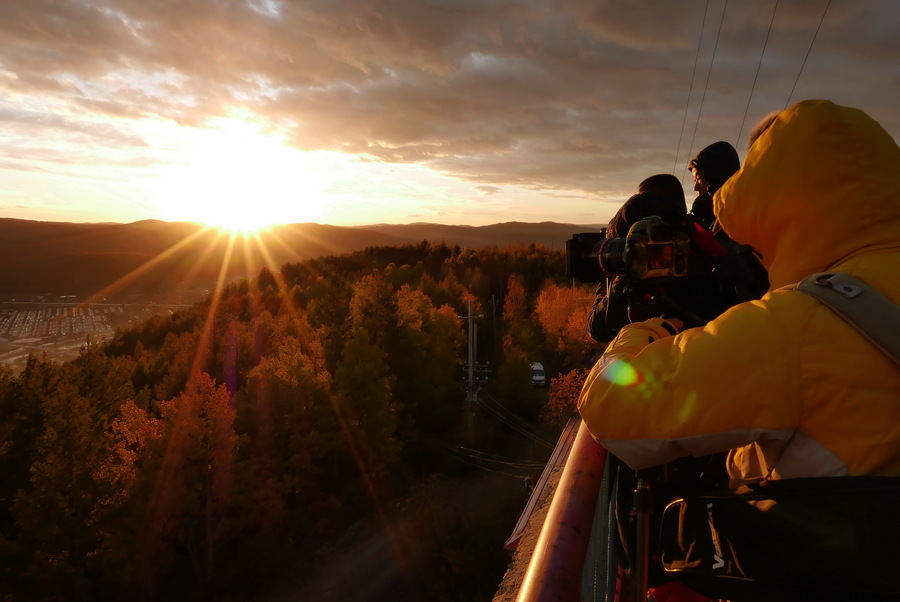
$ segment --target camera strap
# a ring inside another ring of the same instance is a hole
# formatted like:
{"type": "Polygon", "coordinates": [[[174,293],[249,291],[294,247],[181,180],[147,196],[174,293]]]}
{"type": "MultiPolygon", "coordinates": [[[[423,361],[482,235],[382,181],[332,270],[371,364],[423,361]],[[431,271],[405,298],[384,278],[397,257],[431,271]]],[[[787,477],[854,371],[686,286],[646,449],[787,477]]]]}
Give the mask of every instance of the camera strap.
{"type": "Polygon", "coordinates": [[[862,281],[845,273],[833,272],[821,272],[808,276],[798,283],[782,287],[782,290],[797,290],[813,297],[829,307],[870,342],[900,366],[900,307],[882,294],[862,281]]]}

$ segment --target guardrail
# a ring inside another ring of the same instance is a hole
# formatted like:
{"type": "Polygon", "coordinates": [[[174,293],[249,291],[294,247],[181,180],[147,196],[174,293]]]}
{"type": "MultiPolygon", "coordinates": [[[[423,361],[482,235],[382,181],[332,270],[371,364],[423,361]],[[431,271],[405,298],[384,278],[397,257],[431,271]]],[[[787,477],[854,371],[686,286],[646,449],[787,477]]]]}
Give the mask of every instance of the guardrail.
{"type": "Polygon", "coordinates": [[[517,602],[544,602],[564,600],[581,600],[582,574],[607,453],[592,437],[582,421],[574,441],[517,598],[517,602]]]}

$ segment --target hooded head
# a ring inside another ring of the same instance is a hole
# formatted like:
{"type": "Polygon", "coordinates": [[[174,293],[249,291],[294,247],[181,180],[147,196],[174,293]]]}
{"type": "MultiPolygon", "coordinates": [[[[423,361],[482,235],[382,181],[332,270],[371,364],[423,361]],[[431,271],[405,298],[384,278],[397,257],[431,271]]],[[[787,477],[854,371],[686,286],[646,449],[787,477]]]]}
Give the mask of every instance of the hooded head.
{"type": "Polygon", "coordinates": [[[662,173],[651,176],[645,179],[639,184],[637,193],[652,193],[664,196],[670,198],[672,202],[680,207],[683,213],[687,213],[684,190],[680,180],[674,175],[667,173],[662,173]]]}
{"type": "Polygon", "coordinates": [[[714,209],[719,222],[730,237],[741,243],[750,245],[760,254],[763,265],[768,269],[771,290],[792,283],[812,273],[831,269],[846,260],[872,250],[900,247],[900,149],[890,135],[876,122],[860,110],[839,106],[825,100],[811,100],[799,103],[781,112],[752,145],[741,170],[726,182],[714,197],[714,209]]]}
{"type": "Polygon", "coordinates": [[[684,220],[687,214],[684,198],[680,200],[654,192],[639,192],[631,197],[623,204],[607,226],[606,238],[616,238],[626,236],[630,228],[637,222],[651,216],[658,216],[669,225],[678,225],[684,220]]]}
{"type": "Polygon", "coordinates": [[[689,168],[693,173],[701,172],[708,185],[708,191],[711,196],[735,173],[740,169],[740,160],[737,152],[732,145],[724,141],[718,141],[701,150],[689,164],[689,168]]]}

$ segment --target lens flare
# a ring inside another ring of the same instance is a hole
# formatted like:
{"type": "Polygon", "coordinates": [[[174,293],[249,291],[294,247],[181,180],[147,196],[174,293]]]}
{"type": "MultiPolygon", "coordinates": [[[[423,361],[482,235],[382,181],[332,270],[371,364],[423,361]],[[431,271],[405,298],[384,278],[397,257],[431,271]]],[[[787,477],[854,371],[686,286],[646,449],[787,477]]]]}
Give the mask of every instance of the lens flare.
{"type": "Polygon", "coordinates": [[[615,360],[603,371],[603,378],[617,385],[627,387],[633,387],[638,385],[641,381],[640,374],[629,364],[622,360],[615,360]]]}

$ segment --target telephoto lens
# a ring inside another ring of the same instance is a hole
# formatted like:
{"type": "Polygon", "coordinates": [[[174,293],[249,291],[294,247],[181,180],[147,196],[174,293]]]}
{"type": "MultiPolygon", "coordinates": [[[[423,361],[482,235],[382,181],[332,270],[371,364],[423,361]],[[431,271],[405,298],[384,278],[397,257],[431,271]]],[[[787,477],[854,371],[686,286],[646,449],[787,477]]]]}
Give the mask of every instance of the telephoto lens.
{"type": "Polygon", "coordinates": [[[601,269],[598,259],[599,251],[605,240],[605,231],[575,234],[571,239],[566,241],[566,276],[574,278],[582,282],[600,282],[605,276],[601,269]]]}
{"type": "Polygon", "coordinates": [[[601,272],[606,276],[611,276],[628,272],[628,267],[625,260],[626,238],[612,238],[603,240],[599,246],[597,257],[601,272]]]}

